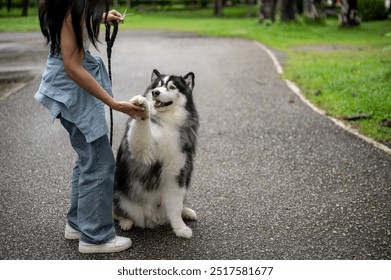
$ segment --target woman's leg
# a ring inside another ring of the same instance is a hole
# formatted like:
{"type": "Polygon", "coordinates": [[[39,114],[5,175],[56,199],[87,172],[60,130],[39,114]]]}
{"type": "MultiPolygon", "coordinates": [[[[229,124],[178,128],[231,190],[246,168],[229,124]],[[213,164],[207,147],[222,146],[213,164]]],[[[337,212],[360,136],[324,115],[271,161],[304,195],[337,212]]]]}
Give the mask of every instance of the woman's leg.
{"type": "Polygon", "coordinates": [[[78,158],[73,169],[72,176],[70,200],[70,205],[67,216],[68,222],[69,225],[74,229],[79,230],[78,226],[77,217],[78,202],[79,192],[79,179],[80,175],[79,164],[79,160],[78,158]]]}
{"type": "MultiPolygon", "coordinates": [[[[85,138],[75,124],[71,123],[60,117],[62,123],[69,133],[72,146],[78,155],[78,170],[80,174],[78,182],[77,221],[77,228],[81,233],[80,240],[87,243],[94,244],[104,244],[115,237],[114,224],[112,213],[112,203],[114,175],[114,156],[110,145],[107,136],[102,137],[88,144],[85,138]]],[[[77,190],[72,187],[71,205],[70,212],[74,210],[75,203],[72,199],[75,199],[77,190]]],[[[74,176],[77,174],[77,169],[74,169],[74,176]]],[[[72,212],[72,218],[75,214],[72,212]]],[[[73,182],[76,182],[74,178],[73,182]]]]}

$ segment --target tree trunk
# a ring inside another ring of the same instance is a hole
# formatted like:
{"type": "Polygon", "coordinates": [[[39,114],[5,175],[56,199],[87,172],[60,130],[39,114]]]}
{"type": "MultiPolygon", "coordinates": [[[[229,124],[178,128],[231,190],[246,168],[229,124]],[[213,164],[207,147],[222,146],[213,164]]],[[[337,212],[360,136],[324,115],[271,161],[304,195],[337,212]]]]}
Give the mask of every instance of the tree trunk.
{"type": "Polygon", "coordinates": [[[22,13],[21,15],[26,17],[28,13],[29,1],[30,0],[23,0],[22,5],[22,13]]]}
{"type": "Polygon", "coordinates": [[[296,3],[296,13],[300,15],[303,15],[304,11],[304,5],[307,0],[297,0],[296,3]]]}
{"type": "Polygon", "coordinates": [[[281,3],[281,21],[284,22],[294,21],[295,19],[295,14],[296,0],[282,0],[281,3]]]}
{"type": "Polygon", "coordinates": [[[260,11],[259,9],[259,14],[258,19],[259,17],[259,23],[263,23],[266,20],[271,20],[273,23],[275,20],[275,14],[277,2],[277,0],[261,0],[260,11]]]}
{"type": "Polygon", "coordinates": [[[7,0],[7,11],[10,12],[12,5],[12,1],[11,0],[7,0]]]}
{"type": "Polygon", "coordinates": [[[321,10],[322,2],[322,0],[305,0],[304,2],[304,6],[305,16],[310,19],[315,20],[319,20],[324,18],[324,15],[321,10]]]}
{"type": "Polygon", "coordinates": [[[341,12],[339,15],[339,20],[342,27],[351,27],[360,25],[361,19],[358,14],[357,5],[357,0],[343,0],[341,4],[341,12]]]}
{"type": "Polygon", "coordinates": [[[215,0],[214,2],[215,6],[214,8],[214,12],[217,17],[223,17],[223,0],[215,0]]]}
{"type": "Polygon", "coordinates": [[[247,8],[248,8],[247,10],[246,17],[252,17],[252,11],[254,3],[254,1],[252,0],[246,0],[247,4],[247,8]]]}

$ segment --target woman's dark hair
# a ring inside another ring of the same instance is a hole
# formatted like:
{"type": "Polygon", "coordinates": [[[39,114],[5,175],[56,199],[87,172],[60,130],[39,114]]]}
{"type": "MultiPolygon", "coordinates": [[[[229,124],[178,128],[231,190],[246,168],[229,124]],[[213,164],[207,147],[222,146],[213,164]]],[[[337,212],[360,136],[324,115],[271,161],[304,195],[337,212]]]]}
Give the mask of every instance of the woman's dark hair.
{"type": "Polygon", "coordinates": [[[72,18],[72,25],[75,33],[77,46],[79,51],[83,49],[83,33],[82,29],[84,24],[85,24],[89,38],[96,49],[97,47],[101,18],[104,12],[108,13],[110,2],[110,0],[41,0],[39,7],[39,18],[41,30],[46,40],[46,44],[50,44],[50,49],[52,54],[57,54],[60,52],[61,34],[61,30],[66,16],[70,13],[72,18]]]}

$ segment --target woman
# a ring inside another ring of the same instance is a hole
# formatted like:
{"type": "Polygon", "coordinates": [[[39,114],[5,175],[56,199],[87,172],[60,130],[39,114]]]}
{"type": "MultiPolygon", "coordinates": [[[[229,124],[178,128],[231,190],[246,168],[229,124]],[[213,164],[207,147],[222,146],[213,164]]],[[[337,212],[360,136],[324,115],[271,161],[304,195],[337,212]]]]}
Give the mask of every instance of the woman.
{"type": "Polygon", "coordinates": [[[53,121],[57,118],[68,132],[71,144],[78,156],[72,175],[72,188],[69,208],[65,230],[65,239],[79,239],[79,253],[95,253],[116,252],[128,249],[131,245],[131,240],[127,238],[116,236],[112,214],[112,204],[114,173],[114,156],[107,137],[108,129],[105,117],[104,104],[116,110],[132,116],[147,118],[143,107],[138,107],[128,102],[121,102],[114,99],[111,93],[111,85],[107,72],[101,59],[90,54],[88,50],[90,43],[97,47],[100,24],[116,20],[123,23],[123,16],[118,12],[114,10],[109,11],[110,1],[86,0],[46,0],[40,2],[39,17],[42,32],[50,49],[41,84],[35,98],[49,110],[53,121]]]}

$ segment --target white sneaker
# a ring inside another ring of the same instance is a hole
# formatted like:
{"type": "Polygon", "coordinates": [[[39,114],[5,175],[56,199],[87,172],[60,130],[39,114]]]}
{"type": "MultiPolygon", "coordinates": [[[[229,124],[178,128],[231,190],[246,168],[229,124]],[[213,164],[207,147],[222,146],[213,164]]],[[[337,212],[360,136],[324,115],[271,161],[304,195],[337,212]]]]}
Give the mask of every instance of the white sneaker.
{"type": "Polygon", "coordinates": [[[79,239],[80,235],[80,233],[79,231],[74,229],[67,223],[66,222],[65,231],[65,239],[73,240],[78,239],[79,239]]]}
{"type": "Polygon", "coordinates": [[[119,252],[127,249],[131,247],[132,243],[130,239],[124,237],[116,236],[111,240],[106,243],[102,244],[92,244],[81,241],[79,241],[79,252],[82,253],[106,253],[119,252]]]}

